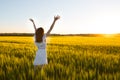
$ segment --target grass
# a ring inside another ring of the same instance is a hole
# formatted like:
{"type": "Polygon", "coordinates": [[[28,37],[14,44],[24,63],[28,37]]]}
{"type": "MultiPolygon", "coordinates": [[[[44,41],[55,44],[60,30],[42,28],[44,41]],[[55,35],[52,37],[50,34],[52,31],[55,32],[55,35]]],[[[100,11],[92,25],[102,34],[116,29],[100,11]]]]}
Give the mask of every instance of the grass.
{"type": "Polygon", "coordinates": [[[101,80],[120,80],[120,38],[118,37],[90,37],[70,36],[52,36],[47,38],[47,51],[48,65],[45,65],[42,70],[38,70],[38,74],[34,78],[34,68],[33,63],[37,48],[34,44],[33,39],[33,37],[26,37],[10,36],[12,37],[6,36],[1,36],[0,39],[0,79],[3,80],[52,80],[101,80]]]}

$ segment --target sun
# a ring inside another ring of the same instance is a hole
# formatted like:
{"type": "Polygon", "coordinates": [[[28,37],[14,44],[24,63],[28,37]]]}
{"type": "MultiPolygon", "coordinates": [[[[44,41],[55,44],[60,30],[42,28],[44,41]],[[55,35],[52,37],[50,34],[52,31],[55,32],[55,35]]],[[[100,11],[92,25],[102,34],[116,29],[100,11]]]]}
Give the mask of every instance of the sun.
{"type": "Polygon", "coordinates": [[[101,36],[108,37],[115,37],[116,34],[104,34],[101,36]]]}

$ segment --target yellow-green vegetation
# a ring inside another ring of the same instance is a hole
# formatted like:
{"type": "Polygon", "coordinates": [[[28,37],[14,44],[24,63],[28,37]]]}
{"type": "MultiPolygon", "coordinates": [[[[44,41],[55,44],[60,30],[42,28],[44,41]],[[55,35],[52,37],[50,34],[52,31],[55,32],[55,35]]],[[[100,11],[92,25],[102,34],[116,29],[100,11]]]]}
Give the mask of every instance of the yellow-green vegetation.
{"type": "Polygon", "coordinates": [[[120,80],[120,38],[118,37],[90,37],[70,36],[51,36],[47,38],[47,49],[48,65],[45,65],[42,70],[38,70],[38,75],[37,73],[35,78],[34,75],[34,68],[33,63],[37,48],[36,47],[33,41],[33,37],[29,37],[7,36],[1,36],[0,39],[0,80],[120,80]]]}

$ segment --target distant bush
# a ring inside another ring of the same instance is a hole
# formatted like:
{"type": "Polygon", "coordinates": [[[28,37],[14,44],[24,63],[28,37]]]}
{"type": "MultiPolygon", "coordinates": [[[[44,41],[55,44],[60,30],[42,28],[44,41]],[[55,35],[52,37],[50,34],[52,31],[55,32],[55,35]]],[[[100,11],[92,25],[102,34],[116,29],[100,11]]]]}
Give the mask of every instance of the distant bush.
{"type": "Polygon", "coordinates": [[[35,34],[31,33],[0,33],[0,36],[33,36],[35,34]]]}

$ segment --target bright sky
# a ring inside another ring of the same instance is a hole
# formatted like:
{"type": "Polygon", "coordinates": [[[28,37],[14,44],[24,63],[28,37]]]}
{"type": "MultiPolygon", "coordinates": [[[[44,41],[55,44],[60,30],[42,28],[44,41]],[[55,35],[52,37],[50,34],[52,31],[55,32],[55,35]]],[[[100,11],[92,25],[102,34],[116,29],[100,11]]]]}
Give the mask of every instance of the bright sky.
{"type": "Polygon", "coordinates": [[[29,18],[33,18],[35,21],[37,27],[38,27],[42,26],[45,30],[45,32],[48,30],[53,20],[55,14],[56,16],[57,14],[61,16],[61,20],[57,21],[51,33],[65,34],[88,33],[120,33],[120,0],[0,0],[0,33],[10,33],[14,32],[19,33],[33,33],[34,31],[34,29],[31,22],[30,23],[29,18]]]}

